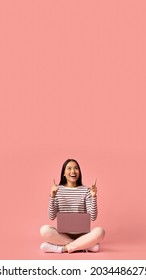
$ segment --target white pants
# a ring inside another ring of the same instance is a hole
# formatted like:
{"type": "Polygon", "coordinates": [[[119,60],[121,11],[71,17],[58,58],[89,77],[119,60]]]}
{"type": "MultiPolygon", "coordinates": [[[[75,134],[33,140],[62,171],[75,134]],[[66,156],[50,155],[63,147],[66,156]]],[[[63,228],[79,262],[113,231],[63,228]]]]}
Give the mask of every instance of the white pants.
{"type": "Polygon", "coordinates": [[[91,247],[93,250],[91,251],[96,251],[97,246],[96,245],[101,242],[104,237],[105,233],[104,229],[100,227],[96,227],[89,232],[89,233],[79,236],[74,236],[69,234],[65,234],[59,233],[58,232],[54,227],[47,225],[43,225],[40,229],[40,233],[41,235],[44,239],[44,241],[57,245],[65,246],[68,252],[73,252],[75,251],[87,249],[91,247]],[[93,248],[94,247],[95,245],[95,248],[93,248]]]}

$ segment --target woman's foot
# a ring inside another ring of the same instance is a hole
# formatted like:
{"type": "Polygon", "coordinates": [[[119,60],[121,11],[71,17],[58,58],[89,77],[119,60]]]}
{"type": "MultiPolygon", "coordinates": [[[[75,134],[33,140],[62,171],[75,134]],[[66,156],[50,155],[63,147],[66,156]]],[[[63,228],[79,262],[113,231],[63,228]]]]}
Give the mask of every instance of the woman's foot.
{"type": "Polygon", "coordinates": [[[100,250],[100,245],[98,242],[97,244],[86,249],[88,250],[85,251],[90,252],[99,252],[100,250]]]}
{"type": "MultiPolygon", "coordinates": [[[[81,249],[85,252],[99,252],[100,250],[100,246],[98,242],[97,244],[86,249],[81,249]]],[[[76,249],[75,246],[66,245],[68,246],[66,246],[67,248],[68,253],[72,253],[76,251],[77,251],[77,247],[76,249]]]]}
{"type": "Polygon", "coordinates": [[[46,242],[45,242],[41,244],[40,248],[43,252],[54,253],[63,253],[64,251],[64,246],[60,246],[56,245],[46,242]]]}

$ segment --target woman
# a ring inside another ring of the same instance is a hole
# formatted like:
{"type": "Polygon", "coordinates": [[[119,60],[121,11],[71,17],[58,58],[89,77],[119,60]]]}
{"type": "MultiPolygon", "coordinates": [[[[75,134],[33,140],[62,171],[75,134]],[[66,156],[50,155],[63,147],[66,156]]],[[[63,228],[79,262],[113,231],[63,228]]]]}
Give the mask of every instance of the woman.
{"type": "MultiPolygon", "coordinates": [[[[86,213],[90,213],[90,217],[92,221],[96,220],[97,214],[97,201],[96,194],[97,196],[96,179],[94,184],[89,188],[82,185],[82,176],[80,167],[77,161],[73,159],[69,159],[65,161],[62,167],[60,183],[57,185],[54,180],[52,188],[51,187],[49,206],[49,217],[52,221],[56,218],[57,212],[71,212],[86,213]]],[[[41,250],[45,252],[50,252],[61,253],[66,252],[71,253],[75,251],[83,250],[95,252],[99,251],[99,244],[104,237],[105,233],[103,228],[96,227],[86,234],[78,234],[80,235],[72,234],[66,234],[58,233],[54,227],[47,225],[41,226],[40,233],[43,238],[44,238],[45,242],[41,244],[41,250]]]]}

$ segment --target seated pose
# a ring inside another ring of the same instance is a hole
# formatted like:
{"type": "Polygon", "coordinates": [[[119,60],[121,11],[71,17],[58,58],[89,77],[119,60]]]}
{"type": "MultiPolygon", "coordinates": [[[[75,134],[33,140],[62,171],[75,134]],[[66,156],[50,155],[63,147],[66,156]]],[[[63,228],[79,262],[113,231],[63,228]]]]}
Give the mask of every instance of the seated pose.
{"type": "MultiPolygon", "coordinates": [[[[54,179],[52,188],[51,188],[49,204],[49,218],[53,221],[56,217],[58,212],[90,213],[90,218],[92,221],[96,220],[97,214],[97,196],[96,179],[93,185],[89,188],[82,185],[82,176],[80,167],[77,161],[73,159],[67,159],[64,163],[62,167],[61,176],[59,185],[56,184],[54,179]]],[[[40,229],[40,233],[43,238],[45,242],[41,244],[40,249],[44,252],[64,253],[65,252],[71,253],[77,251],[84,250],[92,252],[99,252],[99,244],[104,237],[105,233],[104,229],[100,227],[96,227],[89,232],[90,233],[82,234],[59,233],[54,227],[47,225],[43,225],[40,229]]]]}

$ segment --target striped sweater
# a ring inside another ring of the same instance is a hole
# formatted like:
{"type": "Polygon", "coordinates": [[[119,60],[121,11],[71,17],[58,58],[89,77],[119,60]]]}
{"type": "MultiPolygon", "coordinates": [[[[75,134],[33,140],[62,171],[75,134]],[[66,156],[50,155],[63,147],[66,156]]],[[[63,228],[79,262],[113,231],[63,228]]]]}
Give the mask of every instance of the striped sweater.
{"type": "Polygon", "coordinates": [[[59,187],[56,195],[54,199],[50,197],[49,202],[49,208],[48,210],[50,219],[53,220],[56,218],[57,212],[67,212],[86,213],[90,213],[91,220],[93,221],[96,219],[98,211],[97,208],[97,201],[96,197],[92,197],[89,188],[84,186],[80,186],[73,188],[69,188],[62,185],[59,185],[59,187]]]}

